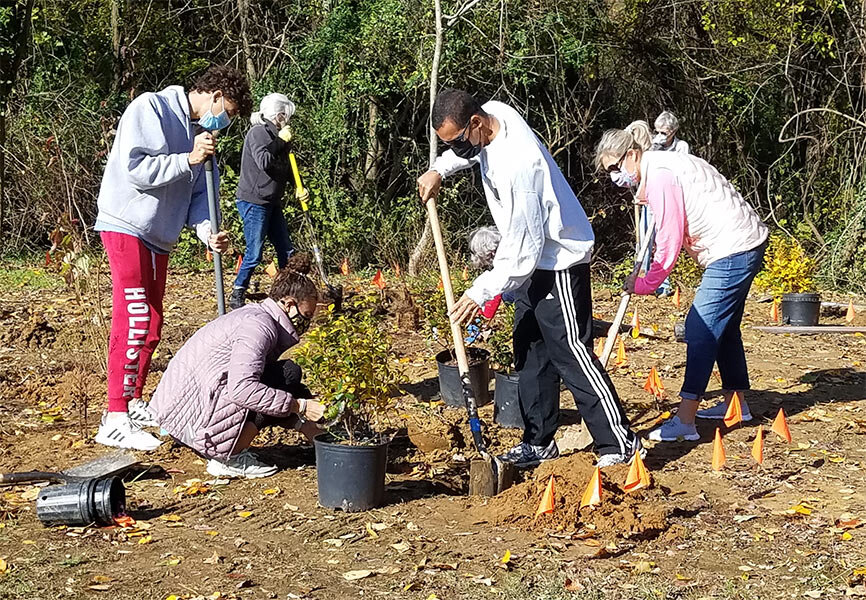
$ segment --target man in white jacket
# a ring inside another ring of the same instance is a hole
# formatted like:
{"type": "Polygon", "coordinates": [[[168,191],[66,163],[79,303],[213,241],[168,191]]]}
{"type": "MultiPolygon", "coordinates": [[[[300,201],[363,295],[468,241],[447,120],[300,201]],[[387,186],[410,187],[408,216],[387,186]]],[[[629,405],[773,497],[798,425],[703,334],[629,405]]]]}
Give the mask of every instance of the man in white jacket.
{"type": "Polygon", "coordinates": [[[453,308],[450,318],[462,324],[471,319],[485,302],[502,293],[513,292],[515,299],[514,345],[522,414],[526,423],[523,441],[499,458],[519,466],[532,466],[560,455],[553,437],[558,427],[560,378],[572,393],[600,454],[599,467],[630,461],[641,445],[630,427],[610,379],[590,350],[592,326],[591,295],[589,262],[595,235],[582,207],[552,157],[515,109],[494,100],[481,105],[470,93],[447,88],[439,93],[432,112],[432,124],[441,140],[450,148],[437,159],[432,169],[417,179],[422,200],[438,195],[442,178],[464,169],[479,165],[487,203],[502,238],[490,269],[478,277],[453,308]]]}

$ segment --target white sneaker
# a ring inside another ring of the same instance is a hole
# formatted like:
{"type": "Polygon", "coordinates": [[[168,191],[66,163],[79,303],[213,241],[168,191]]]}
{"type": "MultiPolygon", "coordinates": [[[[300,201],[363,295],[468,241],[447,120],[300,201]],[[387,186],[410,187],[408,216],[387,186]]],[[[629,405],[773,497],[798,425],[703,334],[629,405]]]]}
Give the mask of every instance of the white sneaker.
{"type": "MultiPolygon", "coordinates": [[[[696,418],[707,419],[722,420],[727,412],[728,406],[728,402],[723,400],[712,407],[707,409],[697,411],[696,418]]],[[[751,421],[753,417],[748,406],[745,401],[741,400],[741,407],[743,412],[742,417],[742,421],[745,422],[751,421]]]]}
{"type": "Polygon", "coordinates": [[[128,410],[129,417],[132,422],[140,427],[157,427],[158,424],[152,412],[150,411],[148,403],[140,399],[129,402],[128,410]]]}
{"type": "Polygon", "coordinates": [[[161,441],[152,435],[142,430],[140,426],[132,421],[128,413],[124,412],[105,412],[95,438],[95,442],[108,446],[145,451],[155,450],[161,445],[161,441]]]}
{"type": "Polygon", "coordinates": [[[678,416],[675,416],[669,420],[650,432],[647,437],[650,441],[662,441],[669,442],[686,440],[691,441],[695,441],[701,439],[694,424],[688,425],[681,422],[678,416]]]}
{"type": "Polygon", "coordinates": [[[631,463],[638,452],[643,460],[647,456],[647,450],[642,445],[640,439],[636,437],[631,453],[627,455],[618,453],[611,453],[602,455],[598,458],[596,466],[600,468],[604,468],[618,464],[631,464],[631,463]]]}
{"type": "Polygon", "coordinates": [[[215,459],[209,460],[207,464],[207,473],[215,477],[260,478],[274,475],[278,471],[278,467],[273,465],[267,465],[257,460],[249,450],[245,450],[223,462],[215,459]]]}

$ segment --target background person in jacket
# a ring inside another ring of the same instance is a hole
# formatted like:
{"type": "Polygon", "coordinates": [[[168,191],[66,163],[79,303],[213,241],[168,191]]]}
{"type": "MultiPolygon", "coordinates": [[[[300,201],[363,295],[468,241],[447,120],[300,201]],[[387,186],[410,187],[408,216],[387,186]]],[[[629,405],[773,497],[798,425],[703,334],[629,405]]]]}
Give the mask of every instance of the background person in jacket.
{"type": "Polygon", "coordinates": [[[180,86],[171,86],[159,92],[141,94],[127,107],[119,122],[115,139],[107,161],[98,199],[98,213],[95,229],[100,232],[110,266],[112,286],[112,318],[108,349],[108,406],[95,440],[105,445],[149,451],[159,445],[159,440],[140,428],[154,423],[141,396],[150,365],[152,354],[160,339],[168,256],[184,226],[194,227],[199,238],[217,252],[226,251],[229,241],[225,231],[211,236],[204,169],[202,165],[214,152],[214,138],[210,132],[227,127],[232,116],[248,113],[251,107],[249,88],[243,75],[233,68],[214,66],[201,75],[188,92],[180,86]]]}
{"type": "Polygon", "coordinates": [[[289,348],[297,344],[313,318],[318,300],[318,294],[314,284],[305,276],[287,269],[279,272],[265,301],[248,305],[218,318],[201,328],[188,340],[171,360],[155,392],[151,405],[159,425],[175,439],[209,459],[206,472],[217,477],[262,477],[274,474],[278,468],[258,461],[248,448],[260,429],[270,425],[295,426],[310,439],[319,431],[313,423],[321,419],[324,409],[300,383],[300,369],[289,361],[278,362],[280,356],[289,348]]]}
{"type": "Polygon", "coordinates": [[[237,192],[237,207],[243,222],[246,249],[240,269],[235,280],[229,306],[234,309],[243,306],[247,289],[254,270],[261,263],[265,238],[269,239],[274,246],[280,270],[285,268],[288,260],[294,251],[283,211],[283,197],[287,183],[292,175],[288,154],[290,147],[291,133],[288,123],[295,110],[295,106],[284,94],[272,93],[262,98],[259,111],[251,115],[252,128],[246,134],[242,154],[240,176],[237,192]]]}
{"type": "Polygon", "coordinates": [[[653,138],[653,150],[660,150],[677,152],[686,154],[690,154],[690,148],[688,143],[676,137],[680,126],[678,119],[671,111],[664,111],[659,114],[654,123],[655,131],[655,135],[653,138]]]}
{"type": "Polygon", "coordinates": [[[438,194],[442,178],[464,169],[479,165],[488,206],[501,237],[490,269],[479,276],[455,305],[450,318],[462,323],[471,319],[485,302],[505,292],[515,292],[514,350],[519,386],[521,411],[526,422],[523,441],[500,458],[524,467],[558,457],[559,451],[553,438],[558,426],[560,377],[572,392],[597,446],[600,467],[630,460],[639,445],[609,379],[589,349],[592,316],[589,262],[594,236],[584,211],[553,159],[525,121],[513,108],[494,100],[481,105],[472,95],[460,90],[447,89],[440,92],[432,110],[432,126],[450,149],[441,155],[430,170],[418,179],[420,197],[425,200],[438,194]]]}
{"type": "MultiPolygon", "coordinates": [[[[753,279],[761,267],[769,231],[755,211],[732,185],[711,165],[700,158],[677,152],[644,151],[629,132],[609,129],[602,138],[596,151],[596,166],[618,176],[620,184],[636,188],[638,198],[645,198],[656,217],[656,249],[650,271],[642,278],[629,277],[625,286],[630,293],[651,294],[672,270],[682,247],[706,270],[686,319],[687,362],[677,415],[649,434],[649,439],[659,441],[698,440],[694,418],[722,419],[734,392],[744,393],[750,386],[740,328],[746,297],[753,279]],[[705,393],[714,365],[718,365],[725,399],[710,409],[698,411],[698,406],[705,393]]],[[[743,402],[743,420],[752,419],[747,403],[743,402]]]]}

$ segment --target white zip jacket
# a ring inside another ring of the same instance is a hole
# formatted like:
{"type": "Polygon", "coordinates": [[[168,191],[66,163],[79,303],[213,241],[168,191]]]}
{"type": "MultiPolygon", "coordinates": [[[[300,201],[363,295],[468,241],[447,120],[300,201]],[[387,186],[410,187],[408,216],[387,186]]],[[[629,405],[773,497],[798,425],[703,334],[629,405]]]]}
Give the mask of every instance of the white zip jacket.
{"type": "Polygon", "coordinates": [[[459,158],[449,149],[434,162],[433,169],[445,178],[458,171],[479,165],[486,198],[492,216],[502,238],[493,260],[493,267],[476,278],[466,294],[480,306],[497,295],[518,289],[537,269],[557,271],[566,269],[576,264],[589,262],[595,237],[584,210],[550,154],[518,112],[502,102],[490,101],[483,105],[484,111],[499,120],[500,128],[495,138],[475,157],[468,160],[459,158]]]}

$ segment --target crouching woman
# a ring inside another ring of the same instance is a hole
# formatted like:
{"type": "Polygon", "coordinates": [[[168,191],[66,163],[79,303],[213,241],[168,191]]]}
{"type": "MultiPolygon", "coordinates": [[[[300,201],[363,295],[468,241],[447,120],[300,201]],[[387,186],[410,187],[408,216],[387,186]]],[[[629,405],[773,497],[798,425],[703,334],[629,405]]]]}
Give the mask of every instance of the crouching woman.
{"type": "Polygon", "coordinates": [[[151,407],[161,428],[177,440],[208,459],[207,472],[213,476],[254,478],[272,475],[278,470],[275,466],[263,464],[249,450],[250,444],[264,426],[277,425],[296,428],[310,439],[319,431],[315,424],[323,416],[324,408],[300,382],[300,369],[289,361],[279,361],[279,357],[289,348],[297,344],[314,316],[319,295],[313,283],[305,275],[283,269],[275,280],[268,299],[231,312],[205,325],[187,341],[170,362],[153,396],[151,407]]]}

